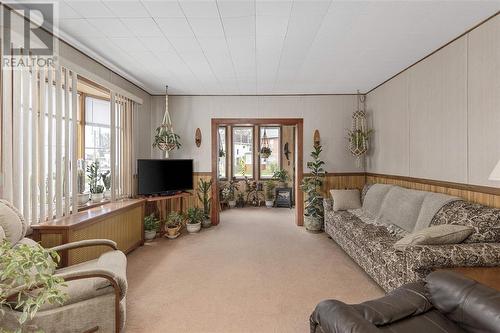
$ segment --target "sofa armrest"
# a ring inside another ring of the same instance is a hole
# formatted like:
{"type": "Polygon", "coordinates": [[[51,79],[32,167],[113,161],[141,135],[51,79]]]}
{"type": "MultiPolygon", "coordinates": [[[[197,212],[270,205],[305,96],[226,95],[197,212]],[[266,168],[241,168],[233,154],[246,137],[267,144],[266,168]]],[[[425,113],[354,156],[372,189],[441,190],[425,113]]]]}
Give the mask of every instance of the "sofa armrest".
{"type": "Polygon", "coordinates": [[[426,295],[426,291],[423,282],[417,282],[404,285],[392,291],[384,297],[359,304],[354,306],[359,313],[367,320],[377,326],[386,325],[408,317],[419,315],[428,311],[433,307],[426,295]]]}
{"type": "Polygon", "coordinates": [[[311,333],[315,333],[318,325],[324,333],[349,332],[353,333],[362,332],[381,332],[377,327],[390,324],[399,320],[410,317],[419,315],[428,311],[433,307],[425,294],[424,282],[418,282],[405,285],[394,290],[384,297],[354,305],[348,305],[342,302],[335,300],[327,300],[319,303],[310,318],[311,329],[311,333]]]}
{"type": "Polygon", "coordinates": [[[408,267],[411,271],[426,274],[436,269],[441,268],[466,267],[491,267],[500,265],[500,243],[462,243],[460,244],[432,245],[416,245],[406,248],[404,252],[407,260],[408,267]]]}
{"type": "Polygon", "coordinates": [[[92,239],[88,240],[85,240],[73,242],[56,246],[50,249],[52,251],[60,251],[73,249],[78,248],[96,246],[106,246],[110,247],[114,250],[117,250],[117,246],[116,242],[113,241],[108,239],[92,239]]]}
{"type": "Polygon", "coordinates": [[[325,212],[328,211],[332,211],[333,209],[333,199],[328,197],[325,197],[323,200],[323,207],[325,212]]]}
{"type": "Polygon", "coordinates": [[[336,300],[326,300],[319,303],[310,317],[310,333],[318,333],[322,331],[324,333],[343,333],[347,332],[354,333],[379,333],[381,332],[377,327],[367,320],[352,306],[336,300]],[[319,325],[321,331],[317,329],[319,325]]]}

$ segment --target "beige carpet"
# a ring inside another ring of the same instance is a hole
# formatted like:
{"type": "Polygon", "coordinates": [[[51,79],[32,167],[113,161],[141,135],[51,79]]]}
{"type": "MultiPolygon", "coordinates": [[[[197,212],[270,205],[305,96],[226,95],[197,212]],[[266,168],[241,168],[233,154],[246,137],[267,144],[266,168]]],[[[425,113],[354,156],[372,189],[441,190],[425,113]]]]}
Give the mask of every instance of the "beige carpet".
{"type": "Polygon", "coordinates": [[[129,283],[127,318],[127,332],[200,332],[204,333],[213,332],[261,333],[270,332],[308,332],[308,318],[317,303],[323,299],[334,298],[347,302],[357,302],[380,296],[384,293],[326,234],[312,234],[293,224],[293,210],[286,209],[247,208],[224,211],[221,216],[221,224],[192,235],[186,234],[175,240],[159,239],[140,248],[129,255],[128,277],[129,283]]]}

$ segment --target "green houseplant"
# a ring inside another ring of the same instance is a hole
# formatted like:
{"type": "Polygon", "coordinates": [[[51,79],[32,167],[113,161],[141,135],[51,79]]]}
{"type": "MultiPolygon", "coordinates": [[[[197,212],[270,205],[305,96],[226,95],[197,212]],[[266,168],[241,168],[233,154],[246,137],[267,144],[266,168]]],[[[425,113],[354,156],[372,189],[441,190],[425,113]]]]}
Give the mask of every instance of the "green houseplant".
{"type": "Polygon", "coordinates": [[[192,207],[188,209],[187,214],[187,225],[186,225],[188,233],[195,233],[200,231],[202,221],[204,221],[205,217],[205,215],[202,209],[196,207],[192,207]]]}
{"type": "Polygon", "coordinates": [[[321,195],[320,189],[323,183],[323,179],[325,175],[325,171],[323,167],[326,163],[319,158],[323,148],[319,145],[315,145],[310,155],[312,157],[312,161],[307,162],[307,167],[311,172],[311,176],[304,178],[301,185],[301,189],[306,195],[304,213],[304,225],[308,231],[315,232],[320,232],[323,224],[323,214],[324,214],[322,202],[323,199],[321,195]]]}
{"type": "Polygon", "coordinates": [[[156,128],[155,133],[154,140],[152,145],[154,148],[158,148],[164,151],[169,151],[181,148],[180,136],[172,131],[167,125],[162,125],[156,128]]]}
{"type": "Polygon", "coordinates": [[[197,194],[198,198],[203,205],[204,220],[202,224],[204,228],[205,227],[211,227],[210,215],[211,203],[211,199],[210,192],[212,184],[212,180],[205,180],[200,177],[198,184],[197,194]]]}
{"type": "Polygon", "coordinates": [[[156,236],[157,231],[159,227],[160,223],[159,219],[157,219],[153,213],[145,217],[144,221],[145,239],[147,240],[151,240],[155,238],[156,236]]]}
{"type": "Polygon", "coordinates": [[[104,186],[101,183],[102,179],[102,175],[100,172],[100,164],[97,160],[87,166],[87,176],[89,179],[89,184],[91,195],[92,202],[96,203],[102,201],[103,199],[104,186]]]}
{"type": "Polygon", "coordinates": [[[265,201],[266,207],[271,208],[274,206],[275,192],[276,183],[272,180],[267,180],[265,184],[265,201]]]}
{"type": "Polygon", "coordinates": [[[45,249],[40,246],[29,246],[25,244],[19,244],[13,247],[8,241],[4,240],[0,242],[0,327],[0,332],[9,332],[2,324],[1,326],[3,313],[1,309],[7,307],[20,312],[17,328],[9,327],[8,329],[13,329],[17,332],[24,332],[23,328],[29,320],[34,318],[38,310],[45,304],[63,304],[67,297],[61,288],[64,284],[64,280],[58,277],[53,274],[59,261],[59,256],[56,252],[45,249]]]}
{"type": "Polygon", "coordinates": [[[272,176],[272,179],[278,181],[280,187],[287,187],[287,183],[290,179],[289,175],[287,170],[283,169],[279,169],[274,172],[272,176]]]}
{"type": "Polygon", "coordinates": [[[184,214],[175,211],[168,214],[165,225],[165,229],[166,235],[169,238],[176,238],[180,235],[180,230],[184,224],[185,218],[184,214]]]}
{"type": "Polygon", "coordinates": [[[227,183],[226,187],[228,190],[228,199],[227,197],[229,207],[232,208],[236,207],[236,194],[239,188],[239,185],[236,179],[234,177],[227,183]]]}

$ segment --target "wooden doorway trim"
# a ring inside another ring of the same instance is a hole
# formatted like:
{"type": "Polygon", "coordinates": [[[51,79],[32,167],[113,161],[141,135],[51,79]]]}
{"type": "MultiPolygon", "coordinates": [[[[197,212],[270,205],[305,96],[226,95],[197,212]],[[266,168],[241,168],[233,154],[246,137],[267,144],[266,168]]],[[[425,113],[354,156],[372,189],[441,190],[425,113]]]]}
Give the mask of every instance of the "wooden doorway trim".
{"type": "Polygon", "coordinates": [[[303,193],[300,188],[300,184],[303,178],[303,118],[212,118],[211,123],[211,176],[213,181],[212,190],[211,221],[214,226],[220,223],[219,204],[219,191],[217,179],[218,145],[218,127],[224,125],[267,125],[296,126],[296,141],[297,149],[296,153],[295,178],[296,180],[294,184],[296,197],[295,200],[295,212],[296,216],[295,221],[298,226],[303,226],[303,216],[304,208],[303,193]]]}

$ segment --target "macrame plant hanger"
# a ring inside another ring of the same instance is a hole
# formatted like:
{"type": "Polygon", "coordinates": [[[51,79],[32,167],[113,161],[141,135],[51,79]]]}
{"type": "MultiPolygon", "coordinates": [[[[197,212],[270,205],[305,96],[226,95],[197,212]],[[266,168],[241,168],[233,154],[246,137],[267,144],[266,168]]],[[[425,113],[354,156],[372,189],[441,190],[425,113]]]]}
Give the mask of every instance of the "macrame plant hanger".
{"type": "Polygon", "coordinates": [[[154,142],[153,146],[165,152],[165,158],[169,158],[169,152],[175,149],[179,149],[181,147],[180,138],[174,131],[171,119],[169,112],[168,103],[168,86],[166,86],[165,111],[161,125],[156,129],[156,133],[154,142]]]}
{"type": "Polygon", "coordinates": [[[366,97],[361,95],[358,90],[357,95],[357,110],[353,113],[352,120],[352,128],[349,132],[349,149],[351,153],[356,159],[356,165],[359,169],[364,166],[364,159],[365,155],[368,150],[368,140],[371,130],[367,130],[367,126],[366,113],[364,108],[366,97]],[[362,104],[362,107],[359,105],[362,104]]]}

